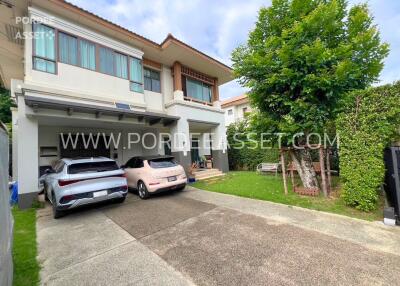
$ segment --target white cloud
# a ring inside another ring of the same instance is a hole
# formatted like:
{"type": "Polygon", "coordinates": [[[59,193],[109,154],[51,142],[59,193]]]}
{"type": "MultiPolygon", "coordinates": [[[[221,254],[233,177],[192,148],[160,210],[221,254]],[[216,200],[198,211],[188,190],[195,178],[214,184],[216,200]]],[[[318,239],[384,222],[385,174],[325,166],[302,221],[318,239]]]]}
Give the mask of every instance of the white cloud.
{"type": "MultiPolygon", "coordinates": [[[[229,65],[231,64],[230,56],[232,50],[240,44],[245,43],[249,32],[254,26],[260,7],[270,5],[271,0],[252,0],[248,1],[236,0],[222,0],[218,1],[202,0],[192,0],[188,1],[178,0],[154,0],[150,1],[130,0],[99,0],[95,1],[79,0],[68,0],[73,3],[98,15],[127,28],[156,42],[160,42],[170,33],[192,46],[229,65]]],[[[385,68],[381,75],[381,83],[392,82],[400,77],[400,31],[397,27],[400,20],[400,0],[370,0],[369,5],[382,34],[382,39],[391,44],[391,52],[385,63],[385,68]]],[[[245,90],[236,81],[221,86],[220,97],[225,98],[242,94],[245,90]]],[[[350,4],[366,2],[363,0],[351,0],[350,4]]]]}

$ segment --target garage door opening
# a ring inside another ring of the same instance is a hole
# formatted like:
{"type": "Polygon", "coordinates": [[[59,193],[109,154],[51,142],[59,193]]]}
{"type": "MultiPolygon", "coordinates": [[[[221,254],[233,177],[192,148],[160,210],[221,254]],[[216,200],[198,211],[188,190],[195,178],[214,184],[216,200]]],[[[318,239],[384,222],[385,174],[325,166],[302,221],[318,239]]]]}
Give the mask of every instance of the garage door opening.
{"type": "Polygon", "coordinates": [[[79,133],[75,134],[60,134],[60,158],[69,158],[96,157],[101,156],[110,158],[111,156],[109,145],[107,147],[105,142],[109,142],[109,136],[100,136],[97,139],[94,135],[91,139],[89,135],[85,135],[79,133]]]}

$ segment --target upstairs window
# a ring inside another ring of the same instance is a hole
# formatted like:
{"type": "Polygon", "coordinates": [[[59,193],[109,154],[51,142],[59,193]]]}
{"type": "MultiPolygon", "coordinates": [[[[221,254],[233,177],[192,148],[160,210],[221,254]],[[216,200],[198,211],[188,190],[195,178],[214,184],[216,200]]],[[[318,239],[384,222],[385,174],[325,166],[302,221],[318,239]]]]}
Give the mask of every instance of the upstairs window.
{"type": "Polygon", "coordinates": [[[143,82],[142,61],[139,59],[130,57],[129,59],[130,61],[130,65],[129,63],[130,69],[130,74],[129,72],[130,78],[130,89],[131,91],[143,93],[143,82]]]}
{"type": "Polygon", "coordinates": [[[113,75],[124,79],[128,79],[128,58],[124,55],[116,52],[111,49],[103,47],[100,47],[100,72],[110,75],[113,75]]]}
{"type": "Polygon", "coordinates": [[[55,73],[56,71],[55,42],[55,31],[54,29],[44,25],[36,23],[33,24],[34,39],[33,46],[34,44],[33,61],[33,69],[41,71],[51,73],[55,73]]]}
{"type": "Polygon", "coordinates": [[[186,96],[194,99],[199,101],[208,102],[210,103],[212,97],[211,86],[204,83],[203,82],[188,78],[186,78],[186,96]]]}
{"type": "Polygon", "coordinates": [[[101,46],[99,50],[100,58],[100,72],[110,75],[114,75],[114,51],[108,48],[102,47],[101,46]]]}
{"type": "Polygon", "coordinates": [[[77,38],[74,37],[64,33],[60,32],[58,35],[59,55],[59,61],[63,63],[74,65],[78,65],[78,42],[77,38]]]}
{"type": "Polygon", "coordinates": [[[160,77],[160,72],[156,71],[146,68],[144,68],[144,89],[147,90],[160,93],[161,92],[160,77]]]}
{"type": "Polygon", "coordinates": [[[231,109],[228,110],[228,115],[233,115],[233,110],[231,109]]]}
{"type": "Polygon", "coordinates": [[[116,76],[121,78],[126,79],[128,78],[128,69],[127,56],[117,53],[114,54],[115,60],[115,74],[116,76]]]}
{"type": "Polygon", "coordinates": [[[79,40],[80,60],[80,66],[84,68],[92,70],[96,70],[96,45],[88,41],[81,39],[79,40]]]}

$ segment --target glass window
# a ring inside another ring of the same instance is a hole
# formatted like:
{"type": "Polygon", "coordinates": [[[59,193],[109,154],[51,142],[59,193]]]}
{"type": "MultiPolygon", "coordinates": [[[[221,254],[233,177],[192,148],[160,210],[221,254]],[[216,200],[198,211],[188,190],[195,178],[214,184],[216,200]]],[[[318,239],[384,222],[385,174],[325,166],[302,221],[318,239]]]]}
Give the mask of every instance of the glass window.
{"type": "Polygon", "coordinates": [[[148,162],[151,168],[159,169],[160,168],[166,168],[173,167],[177,166],[177,165],[173,159],[174,158],[159,158],[161,159],[157,159],[149,160],[148,162]]]}
{"type": "Polygon", "coordinates": [[[101,161],[99,162],[91,162],[79,163],[73,164],[68,167],[68,174],[91,173],[89,172],[104,172],[118,170],[119,168],[116,163],[115,161],[101,161]]]}
{"type": "Polygon", "coordinates": [[[144,68],[144,89],[147,90],[155,92],[161,92],[160,77],[160,73],[157,71],[155,71],[150,69],[144,68]]]}
{"type": "Polygon", "coordinates": [[[60,160],[56,162],[52,168],[53,169],[55,173],[59,173],[63,171],[64,167],[64,162],[60,160]]]}
{"type": "Polygon", "coordinates": [[[114,75],[114,51],[110,49],[104,47],[100,47],[100,72],[111,75],[114,75]]]}
{"type": "Polygon", "coordinates": [[[74,37],[61,32],[57,35],[59,35],[59,60],[60,62],[74,65],[77,65],[77,58],[78,60],[77,53],[78,47],[77,42],[77,38],[74,37]]]}
{"type": "Polygon", "coordinates": [[[187,78],[186,81],[186,96],[200,101],[211,102],[211,94],[212,96],[211,90],[211,86],[208,85],[199,81],[187,78]]]}
{"type": "Polygon", "coordinates": [[[130,82],[130,90],[136,92],[143,93],[143,84],[136,83],[134,82],[130,82]]]}
{"type": "Polygon", "coordinates": [[[129,66],[130,70],[130,88],[132,91],[139,92],[143,93],[143,80],[142,63],[140,59],[129,57],[130,62],[129,66]]]}
{"type": "Polygon", "coordinates": [[[55,33],[54,29],[44,25],[36,23],[33,24],[34,38],[33,69],[51,73],[56,73],[55,52],[55,33]]]}
{"type": "Polygon", "coordinates": [[[232,115],[233,114],[233,110],[231,109],[228,110],[228,115],[232,115]]]}
{"type": "Polygon", "coordinates": [[[127,56],[117,53],[115,53],[115,74],[118,78],[119,77],[126,79],[128,78],[127,57],[127,56]]]}
{"type": "Polygon", "coordinates": [[[128,161],[125,165],[125,168],[133,168],[133,167],[135,164],[135,162],[137,159],[138,158],[134,157],[129,160],[128,161]]]}
{"type": "Polygon", "coordinates": [[[95,44],[92,43],[88,41],[80,39],[79,43],[80,51],[80,66],[91,70],[96,70],[96,58],[95,60],[96,49],[95,44]]]}
{"type": "Polygon", "coordinates": [[[144,166],[143,161],[141,158],[133,157],[135,158],[130,159],[125,166],[127,168],[142,168],[144,166]]]}
{"type": "Polygon", "coordinates": [[[207,85],[203,83],[203,101],[210,102],[211,102],[211,86],[207,85]]]}

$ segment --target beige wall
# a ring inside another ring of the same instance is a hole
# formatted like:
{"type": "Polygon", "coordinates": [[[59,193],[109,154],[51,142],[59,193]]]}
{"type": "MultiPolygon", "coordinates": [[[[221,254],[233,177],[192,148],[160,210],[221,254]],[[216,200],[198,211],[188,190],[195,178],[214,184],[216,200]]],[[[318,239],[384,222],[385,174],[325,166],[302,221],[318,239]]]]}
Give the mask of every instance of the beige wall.
{"type": "Polygon", "coordinates": [[[231,124],[232,123],[237,122],[243,119],[244,118],[244,114],[243,109],[246,108],[247,108],[247,112],[251,112],[251,107],[249,103],[247,103],[243,104],[235,105],[223,108],[223,109],[225,113],[225,125],[227,126],[231,124]],[[230,115],[228,114],[229,110],[232,110],[232,114],[230,115]]]}
{"type": "MultiPolygon", "coordinates": [[[[138,93],[130,91],[129,80],[116,77],[62,63],[57,63],[57,74],[46,73],[32,69],[32,53],[33,47],[32,40],[25,40],[25,83],[51,89],[56,89],[71,92],[78,94],[82,97],[90,99],[94,98],[114,102],[118,102],[147,107],[147,109],[162,112],[164,109],[164,102],[171,100],[173,92],[172,87],[172,75],[169,67],[162,67],[161,73],[161,78],[162,94],[149,91],[142,93],[138,93]]],[[[125,54],[139,58],[142,58],[144,52],[134,47],[130,47],[71,23],[63,19],[49,15],[42,11],[31,8],[31,15],[46,15],[53,18],[51,26],[108,47],[125,54]]],[[[32,32],[32,26],[30,25],[24,25],[25,32],[32,32]]]]}

